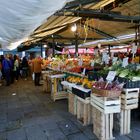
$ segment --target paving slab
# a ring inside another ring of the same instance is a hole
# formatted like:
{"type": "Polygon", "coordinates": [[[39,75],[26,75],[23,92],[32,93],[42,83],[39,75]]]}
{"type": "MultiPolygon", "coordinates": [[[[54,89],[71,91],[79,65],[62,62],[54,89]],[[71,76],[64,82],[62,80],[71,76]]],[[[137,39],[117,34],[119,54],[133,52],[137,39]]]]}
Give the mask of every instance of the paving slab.
{"type": "Polygon", "coordinates": [[[28,140],[48,140],[48,139],[46,135],[39,125],[33,125],[35,126],[26,127],[25,129],[26,135],[28,140]]]}
{"type": "Polygon", "coordinates": [[[90,140],[82,133],[77,133],[67,136],[68,140],[90,140]]]}
{"type": "Polygon", "coordinates": [[[7,140],[27,140],[26,134],[23,128],[21,128],[19,129],[7,132],[7,140]]]}
{"type": "Polygon", "coordinates": [[[73,124],[70,120],[64,120],[66,121],[57,122],[58,127],[60,128],[63,133],[67,136],[68,135],[80,132],[80,131],[77,126],[73,124]]]}

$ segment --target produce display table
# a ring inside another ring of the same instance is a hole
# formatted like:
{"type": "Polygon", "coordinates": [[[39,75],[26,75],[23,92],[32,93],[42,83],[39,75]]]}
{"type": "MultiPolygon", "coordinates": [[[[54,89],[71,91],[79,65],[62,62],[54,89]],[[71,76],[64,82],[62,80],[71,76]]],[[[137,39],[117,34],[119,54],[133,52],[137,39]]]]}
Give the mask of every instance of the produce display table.
{"type": "MultiPolygon", "coordinates": [[[[90,97],[86,98],[81,98],[81,94],[83,95],[89,93],[87,92],[91,92],[91,89],[86,89],[81,86],[71,83],[70,83],[66,81],[62,81],[61,83],[67,90],[69,96],[68,99],[68,109],[71,114],[76,115],[78,120],[82,121],[83,125],[86,125],[91,124],[91,117],[90,102],[90,97]]],[[[89,96],[91,95],[89,94],[88,94],[89,96]]],[[[84,95],[83,97],[85,97],[84,95]]]]}
{"type": "Polygon", "coordinates": [[[68,97],[66,96],[68,96],[66,91],[64,90],[62,84],[61,86],[61,81],[63,81],[65,77],[65,74],[58,74],[54,75],[48,75],[49,80],[50,79],[52,87],[51,85],[51,97],[53,100],[54,101],[61,99],[64,99],[68,97]]]}
{"type": "Polygon", "coordinates": [[[91,102],[92,110],[93,126],[93,133],[101,140],[109,140],[114,139],[113,134],[113,117],[114,113],[119,113],[120,111],[120,107],[121,109],[120,105],[121,105],[120,97],[112,97],[114,98],[106,97],[102,97],[98,95],[94,94],[91,94],[91,102]]]}
{"type": "Polygon", "coordinates": [[[116,120],[115,126],[116,124],[116,127],[120,129],[120,134],[122,135],[129,134],[131,131],[131,110],[134,109],[138,108],[138,104],[139,92],[139,88],[134,88],[130,89],[124,89],[122,94],[121,97],[121,113],[116,116],[117,122],[116,120]],[[116,123],[119,122],[118,124],[116,123]]]}

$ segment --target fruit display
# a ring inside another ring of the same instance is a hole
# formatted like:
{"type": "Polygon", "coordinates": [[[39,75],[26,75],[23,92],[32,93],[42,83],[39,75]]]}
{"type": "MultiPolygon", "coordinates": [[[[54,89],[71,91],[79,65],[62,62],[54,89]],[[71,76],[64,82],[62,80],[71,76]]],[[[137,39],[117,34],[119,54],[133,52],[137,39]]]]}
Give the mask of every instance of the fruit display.
{"type": "Polygon", "coordinates": [[[85,88],[87,89],[91,89],[94,82],[95,81],[89,81],[88,78],[84,78],[73,76],[69,76],[66,78],[66,82],[67,81],[71,83],[75,83],[76,85],[80,85],[85,88]]]}

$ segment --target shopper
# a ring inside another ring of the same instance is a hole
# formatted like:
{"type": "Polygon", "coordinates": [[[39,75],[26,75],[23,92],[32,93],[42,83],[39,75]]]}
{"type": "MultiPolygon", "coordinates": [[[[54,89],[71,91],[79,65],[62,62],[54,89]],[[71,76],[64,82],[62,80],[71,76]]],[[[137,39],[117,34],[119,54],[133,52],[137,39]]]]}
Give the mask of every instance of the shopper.
{"type": "Polygon", "coordinates": [[[7,54],[6,54],[2,62],[2,67],[4,74],[4,75],[6,82],[6,86],[9,86],[11,81],[11,77],[10,73],[12,66],[9,59],[9,55],[7,54]]]}
{"type": "Polygon", "coordinates": [[[18,59],[16,55],[14,55],[14,70],[13,68],[14,73],[14,77],[16,80],[17,81],[18,81],[19,75],[19,63],[18,59]]]}
{"type": "Polygon", "coordinates": [[[22,72],[22,77],[26,80],[27,80],[28,74],[28,62],[26,56],[25,57],[24,56],[21,64],[22,72]]]}
{"type": "Polygon", "coordinates": [[[11,83],[14,83],[14,70],[13,72],[14,68],[14,59],[12,54],[9,54],[9,58],[11,65],[10,73],[11,79],[11,83]]]}
{"type": "Polygon", "coordinates": [[[35,84],[35,86],[40,86],[40,78],[42,69],[41,66],[43,63],[40,57],[41,56],[37,56],[32,62],[33,71],[35,76],[34,82],[35,84]]]}
{"type": "MultiPolygon", "coordinates": [[[[2,78],[2,64],[0,60],[0,87],[2,84],[1,82],[2,78]]],[[[0,57],[0,59],[1,59],[1,58],[0,57]]]]}

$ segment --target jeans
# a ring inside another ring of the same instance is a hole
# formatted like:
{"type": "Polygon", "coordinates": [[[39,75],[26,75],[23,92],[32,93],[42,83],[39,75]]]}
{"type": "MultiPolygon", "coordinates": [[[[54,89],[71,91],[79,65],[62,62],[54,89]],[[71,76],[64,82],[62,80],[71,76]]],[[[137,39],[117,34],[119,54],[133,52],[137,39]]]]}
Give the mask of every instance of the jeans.
{"type": "Polygon", "coordinates": [[[23,78],[27,78],[28,76],[28,68],[24,67],[23,69],[22,67],[22,76],[23,78]]]}
{"type": "Polygon", "coordinates": [[[35,85],[40,85],[40,80],[41,72],[39,73],[35,73],[35,80],[34,78],[35,85]]]}
{"type": "Polygon", "coordinates": [[[10,69],[5,69],[4,71],[5,81],[6,79],[6,84],[7,86],[10,85],[11,80],[10,73],[10,69]]]}

